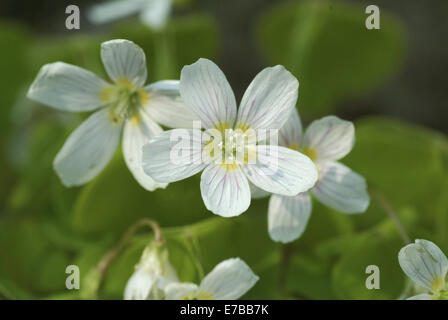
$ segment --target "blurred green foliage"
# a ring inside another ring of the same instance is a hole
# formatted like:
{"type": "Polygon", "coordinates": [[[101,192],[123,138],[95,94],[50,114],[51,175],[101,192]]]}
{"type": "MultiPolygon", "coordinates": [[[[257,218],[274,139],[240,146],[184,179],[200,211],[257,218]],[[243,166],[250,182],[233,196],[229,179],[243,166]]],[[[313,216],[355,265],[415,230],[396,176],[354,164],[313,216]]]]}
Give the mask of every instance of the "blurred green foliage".
{"type": "MultiPolygon", "coordinates": [[[[261,279],[245,297],[251,299],[363,299],[396,299],[405,286],[405,277],[398,264],[397,253],[403,244],[393,222],[375,200],[363,215],[343,215],[315,202],[310,222],[302,238],[286,246],[271,242],[267,230],[267,199],[253,200],[250,209],[241,216],[229,219],[218,217],[207,211],[200,197],[199,175],[150,193],[142,189],[127,170],[119,150],[111,163],[96,179],[84,187],[68,189],[62,186],[52,169],[53,158],[70,132],[80,123],[85,115],[68,115],[19,99],[42,64],[60,60],[79,65],[106,77],[98,55],[101,41],[119,37],[136,41],[148,55],[149,81],[178,77],[181,68],[202,56],[217,60],[219,36],[215,22],[208,16],[190,16],[172,20],[163,33],[154,33],[138,24],[122,23],[106,34],[82,35],[65,38],[32,38],[31,32],[10,24],[1,24],[0,41],[14,44],[2,52],[1,67],[9,76],[0,83],[1,125],[0,145],[2,149],[0,179],[0,299],[40,298],[59,299],[79,298],[79,293],[65,290],[65,267],[73,263],[80,267],[83,286],[103,255],[113,247],[126,229],[138,219],[148,217],[160,223],[170,252],[170,259],[182,280],[197,282],[219,262],[229,257],[242,257],[261,279]],[[381,272],[381,290],[366,290],[366,267],[371,264],[379,265],[381,272]],[[14,112],[18,121],[10,119],[14,112]]],[[[330,110],[335,103],[355,95],[363,95],[393,73],[403,54],[404,37],[398,22],[386,14],[382,16],[382,32],[368,32],[363,28],[365,15],[359,7],[319,1],[285,5],[261,16],[256,31],[269,63],[283,64],[297,76],[301,82],[299,111],[318,116],[330,110]]],[[[378,117],[368,117],[356,121],[356,147],[343,162],[367,178],[370,188],[388,199],[411,237],[431,239],[447,252],[448,243],[448,140],[442,134],[397,120],[378,117]]],[[[150,232],[140,232],[110,266],[98,297],[121,299],[124,287],[145,246],[153,238],[150,232]]]]}
{"type": "Polygon", "coordinates": [[[258,41],[263,48],[269,62],[283,65],[298,77],[300,84],[298,108],[313,116],[321,116],[330,111],[334,105],[344,99],[364,94],[383,81],[396,70],[402,58],[404,45],[404,34],[400,24],[385,12],[381,10],[381,30],[369,30],[365,28],[365,7],[341,2],[319,0],[315,1],[307,1],[289,2],[264,14],[260,19],[256,29],[258,41]]]}

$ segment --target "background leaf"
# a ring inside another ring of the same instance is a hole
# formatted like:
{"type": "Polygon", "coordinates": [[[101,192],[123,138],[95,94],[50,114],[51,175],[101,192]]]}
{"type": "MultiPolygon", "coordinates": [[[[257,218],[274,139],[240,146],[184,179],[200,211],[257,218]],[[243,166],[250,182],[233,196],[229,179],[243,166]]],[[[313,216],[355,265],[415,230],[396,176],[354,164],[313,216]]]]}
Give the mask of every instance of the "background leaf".
{"type": "Polygon", "coordinates": [[[300,83],[299,105],[300,111],[315,116],[321,116],[344,99],[364,94],[385,80],[396,70],[403,55],[403,31],[397,20],[381,10],[381,30],[368,30],[365,26],[365,7],[342,2],[326,1],[301,1],[299,2],[288,2],[260,16],[256,29],[258,41],[270,64],[282,64],[298,78],[300,83]]]}

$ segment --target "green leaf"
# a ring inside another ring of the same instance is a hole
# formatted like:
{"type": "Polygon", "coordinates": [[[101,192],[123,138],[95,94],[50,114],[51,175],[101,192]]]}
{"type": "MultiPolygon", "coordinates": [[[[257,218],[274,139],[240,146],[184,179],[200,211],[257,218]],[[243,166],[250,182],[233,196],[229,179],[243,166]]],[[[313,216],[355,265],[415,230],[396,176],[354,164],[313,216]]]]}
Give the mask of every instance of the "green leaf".
{"type": "Polygon", "coordinates": [[[2,254],[2,262],[0,265],[0,277],[13,281],[26,290],[38,294],[46,294],[55,290],[62,290],[65,286],[65,269],[69,262],[67,253],[60,250],[49,241],[40,227],[38,219],[32,218],[23,218],[21,219],[4,219],[0,220],[0,251],[2,254]]]}
{"type": "Polygon", "coordinates": [[[9,127],[9,121],[11,117],[10,112],[16,101],[18,95],[23,86],[26,82],[29,75],[27,68],[27,56],[29,39],[28,35],[24,29],[18,25],[2,22],[0,24],[0,42],[6,44],[9,49],[0,51],[0,69],[3,75],[0,79],[0,104],[3,108],[0,108],[0,136],[4,135],[9,127]]]}
{"type": "Polygon", "coordinates": [[[23,170],[14,189],[12,191],[9,200],[9,207],[14,210],[20,211],[29,210],[37,211],[38,208],[48,211],[49,209],[48,203],[50,202],[52,189],[48,187],[57,180],[58,186],[62,187],[53,170],[53,160],[58,151],[62,146],[64,136],[69,133],[61,124],[47,120],[39,122],[35,125],[31,126],[29,134],[31,140],[28,152],[29,162],[23,170]]]}
{"type": "Polygon", "coordinates": [[[286,299],[290,298],[283,289],[282,291],[281,282],[283,278],[289,283],[290,279],[282,277],[283,273],[280,250],[275,250],[271,255],[266,255],[262,261],[256,265],[253,269],[259,278],[258,282],[254,286],[254,287],[245,294],[241,299],[256,300],[263,300],[267,299],[267,295],[269,295],[269,299],[286,299]]]}
{"type": "Polygon", "coordinates": [[[311,255],[298,251],[297,251],[289,266],[287,276],[287,289],[292,298],[297,299],[336,299],[331,288],[331,265],[311,255]]]}
{"type": "Polygon", "coordinates": [[[20,299],[22,300],[27,299],[31,299],[32,296],[23,289],[21,288],[10,280],[6,278],[2,277],[0,277],[0,300],[5,299],[12,300],[16,300],[20,299]]]}
{"type": "Polygon", "coordinates": [[[72,290],[70,291],[62,292],[50,295],[51,296],[47,296],[43,299],[48,300],[75,300],[79,299],[79,290],[72,290]]]}
{"type": "Polygon", "coordinates": [[[47,252],[41,257],[44,257],[40,261],[36,275],[34,280],[36,285],[45,292],[54,292],[65,288],[65,283],[67,275],[68,276],[65,272],[67,266],[71,264],[69,259],[66,253],[60,250],[55,250],[52,252],[47,252]]]}
{"type": "Polygon", "coordinates": [[[394,72],[402,59],[402,53],[404,44],[402,28],[394,18],[381,10],[381,30],[367,30],[365,26],[365,7],[343,2],[317,1],[305,1],[298,3],[292,2],[284,4],[261,16],[257,25],[257,38],[270,64],[281,64],[297,76],[300,82],[299,106],[303,112],[315,115],[322,115],[341,100],[364,94],[382,82],[394,72]]]}
{"type": "Polygon", "coordinates": [[[101,42],[111,40],[105,35],[84,35],[80,34],[69,38],[57,36],[47,37],[36,37],[36,41],[32,43],[31,50],[29,55],[31,67],[35,76],[40,68],[45,64],[60,61],[78,66],[96,73],[100,76],[106,76],[100,57],[100,48],[101,42]]]}
{"type": "MultiPolygon", "coordinates": [[[[356,144],[352,152],[342,161],[367,179],[370,188],[386,197],[393,207],[412,206],[418,211],[421,223],[430,229],[445,232],[446,228],[435,223],[436,216],[440,220],[448,211],[446,196],[448,192],[447,184],[448,172],[446,161],[448,154],[448,140],[441,134],[425,128],[395,120],[376,117],[362,119],[356,123],[356,144]]],[[[373,223],[378,222],[378,217],[368,216],[373,219],[366,219],[365,215],[359,215],[352,217],[360,226],[367,227],[373,223]]]]}
{"type": "Polygon", "coordinates": [[[155,220],[162,226],[186,225],[207,217],[211,214],[206,209],[201,200],[199,184],[199,176],[171,184],[167,188],[149,192],[140,186],[126,166],[120,152],[117,156],[99,176],[82,190],[73,212],[73,224],[76,230],[95,233],[121,233],[135,221],[145,217],[155,220]]]}
{"type": "Polygon", "coordinates": [[[317,200],[313,198],[313,207],[309,222],[302,236],[292,244],[297,250],[312,250],[315,246],[324,241],[344,234],[352,234],[355,230],[352,216],[343,214],[325,206],[317,200]]]}
{"type": "MultiPolygon", "coordinates": [[[[370,230],[345,239],[339,242],[339,247],[340,257],[337,262],[333,267],[332,276],[332,292],[340,299],[397,299],[400,295],[405,287],[405,277],[398,263],[398,252],[405,244],[396,231],[396,227],[391,219],[387,219],[370,230]],[[367,278],[370,274],[366,274],[366,268],[370,265],[378,266],[380,273],[380,289],[367,289],[365,282],[367,278]]],[[[417,213],[413,210],[409,208],[405,208],[397,210],[402,218],[402,223],[407,226],[413,223],[417,220],[417,213]]]]}

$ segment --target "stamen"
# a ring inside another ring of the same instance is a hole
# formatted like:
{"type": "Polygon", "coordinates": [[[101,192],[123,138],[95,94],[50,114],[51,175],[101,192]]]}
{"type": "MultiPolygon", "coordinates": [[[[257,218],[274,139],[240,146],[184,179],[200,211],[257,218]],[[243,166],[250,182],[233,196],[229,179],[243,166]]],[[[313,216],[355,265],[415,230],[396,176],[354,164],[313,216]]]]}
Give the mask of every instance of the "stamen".
{"type": "Polygon", "coordinates": [[[213,158],[216,164],[221,165],[227,170],[235,170],[240,165],[248,163],[249,159],[252,160],[253,152],[250,157],[248,151],[249,143],[249,138],[245,131],[238,129],[225,129],[223,133],[221,130],[226,126],[221,123],[220,122],[215,129],[220,135],[209,140],[205,145],[205,149],[211,158],[213,158]]]}
{"type": "Polygon", "coordinates": [[[122,121],[129,120],[135,124],[139,124],[141,120],[140,109],[147,105],[149,97],[145,90],[141,88],[135,88],[132,82],[126,79],[119,79],[114,85],[110,85],[101,92],[101,97],[102,101],[109,102],[111,110],[111,119],[113,123],[119,125],[122,121]]]}

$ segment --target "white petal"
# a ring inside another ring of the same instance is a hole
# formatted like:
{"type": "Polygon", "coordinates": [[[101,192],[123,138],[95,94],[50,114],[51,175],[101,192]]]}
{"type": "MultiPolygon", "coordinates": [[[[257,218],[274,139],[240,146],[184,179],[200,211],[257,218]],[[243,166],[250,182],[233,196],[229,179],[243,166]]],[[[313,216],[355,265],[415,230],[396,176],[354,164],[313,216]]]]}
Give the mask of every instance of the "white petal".
{"type": "Polygon", "coordinates": [[[42,67],[27,94],[28,98],[33,100],[60,110],[77,112],[92,111],[105,104],[100,98],[102,92],[108,84],[91,72],[76,66],[60,62],[55,63],[47,64],[42,67]]]}
{"type": "Polygon", "coordinates": [[[407,245],[400,250],[398,257],[400,266],[409,278],[419,285],[430,291],[437,291],[439,284],[443,284],[448,270],[448,262],[447,258],[437,245],[427,240],[420,240],[418,239],[412,244],[407,245]]]}
{"type": "Polygon", "coordinates": [[[196,284],[190,283],[171,283],[166,286],[165,291],[165,296],[166,300],[182,300],[186,297],[194,293],[198,290],[198,286],[196,284]]]}
{"type": "Polygon", "coordinates": [[[257,147],[257,156],[256,163],[246,165],[244,169],[249,180],[258,187],[269,192],[283,195],[292,196],[308,190],[313,187],[317,180],[318,175],[317,170],[313,162],[306,156],[296,151],[283,147],[271,145],[261,145],[257,147]]]}
{"type": "Polygon", "coordinates": [[[231,258],[219,263],[203,280],[199,289],[211,295],[216,300],[234,300],[238,299],[251,289],[259,279],[245,262],[238,258],[231,258]]]}
{"type": "Polygon", "coordinates": [[[269,202],[268,217],[268,227],[271,238],[275,241],[286,243],[296,240],[302,235],[307,225],[311,212],[312,203],[309,194],[306,192],[292,197],[276,195],[272,195],[269,202]]]}
{"type": "Polygon", "coordinates": [[[302,135],[302,126],[298,111],[295,107],[290,116],[279,132],[278,139],[279,146],[294,147],[298,148],[301,147],[302,135]]]}
{"type": "Polygon", "coordinates": [[[207,165],[202,159],[202,147],[201,134],[200,130],[174,129],[162,133],[152,138],[143,148],[143,169],[145,173],[149,175],[157,181],[168,183],[181,180],[189,177],[201,171],[207,165]]]}
{"type": "Polygon", "coordinates": [[[101,172],[111,159],[118,145],[122,126],[113,124],[111,120],[109,110],[103,109],[92,115],[79,126],[69,137],[55,159],[53,164],[54,168],[60,177],[64,185],[69,186],[75,186],[84,184],[94,178],[97,174],[101,172]]]}
{"type": "Polygon", "coordinates": [[[319,201],[332,208],[338,211],[349,214],[358,213],[363,213],[369,207],[370,199],[367,189],[367,185],[364,178],[341,163],[335,162],[326,162],[326,163],[319,165],[319,179],[316,185],[312,190],[312,192],[319,201]]]}
{"type": "Polygon", "coordinates": [[[238,113],[238,124],[245,126],[248,125],[253,129],[280,129],[288,119],[297,101],[299,84],[296,78],[282,66],[278,66],[266,68],[257,75],[247,89],[242,99],[238,113]]]}
{"type": "Polygon", "coordinates": [[[405,299],[408,300],[432,300],[432,299],[431,295],[427,294],[418,294],[420,295],[413,296],[409,298],[405,299]]]}
{"type": "Polygon", "coordinates": [[[259,188],[253,184],[254,183],[249,182],[250,192],[251,190],[251,195],[252,199],[260,199],[268,196],[272,194],[271,193],[259,188]]]}
{"type": "Polygon", "coordinates": [[[158,287],[163,290],[165,290],[166,286],[170,284],[170,283],[177,282],[179,281],[177,275],[177,273],[174,267],[168,262],[167,263],[164,267],[164,275],[158,278],[158,287]]]}
{"type": "Polygon", "coordinates": [[[106,23],[114,20],[122,18],[135,13],[139,11],[143,6],[145,0],[115,0],[111,1],[107,1],[92,6],[88,11],[88,18],[90,22],[98,24],[106,23]]]}
{"type": "Polygon", "coordinates": [[[354,132],[355,130],[352,122],[343,120],[335,116],[328,116],[318,120],[314,121],[307,129],[305,132],[304,141],[305,146],[316,151],[318,161],[335,160],[339,160],[349,153],[353,147],[355,140],[354,132]]]}
{"type": "Polygon", "coordinates": [[[201,58],[193,64],[186,66],[182,69],[180,83],[180,93],[186,105],[202,122],[202,126],[207,129],[214,128],[218,123],[229,124],[231,128],[236,118],[236,104],[234,94],[224,74],[215,63],[209,60],[201,58]]]}
{"type": "Polygon", "coordinates": [[[171,10],[171,0],[149,0],[141,13],[140,17],[143,23],[148,26],[154,29],[158,30],[162,28],[165,24],[167,20],[171,10]]]}
{"type": "Polygon", "coordinates": [[[212,163],[203,171],[200,184],[202,197],[205,205],[207,209],[218,215],[225,217],[230,217],[239,215],[247,210],[250,204],[251,195],[248,181],[243,172],[239,167],[231,169],[226,169],[226,167],[212,163]]]}
{"type": "Polygon", "coordinates": [[[107,41],[102,43],[101,48],[101,57],[105,68],[110,78],[114,80],[114,81],[127,80],[131,82],[137,87],[142,87],[146,80],[147,75],[146,60],[145,55],[142,49],[134,43],[132,41],[120,39],[107,41]]]}
{"type": "Polygon", "coordinates": [[[197,120],[189,108],[186,107],[180,96],[179,89],[179,81],[173,80],[165,80],[156,82],[144,88],[148,94],[148,104],[145,110],[155,121],[165,126],[175,128],[191,128],[194,120],[197,120]]]}
{"type": "Polygon", "coordinates": [[[125,288],[124,299],[127,300],[146,300],[148,297],[157,277],[153,274],[149,272],[145,272],[144,270],[139,268],[133,274],[128,281],[125,288]]]}
{"type": "Polygon", "coordinates": [[[157,81],[146,86],[144,90],[159,92],[175,97],[180,97],[179,87],[180,81],[178,80],[160,80],[162,81],[157,81]]]}
{"type": "Polygon", "coordinates": [[[139,182],[141,186],[149,191],[152,191],[158,188],[165,188],[167,184],[157,182],[144,172],[142,166],[142,147],[148,142],[150,138],[163,131],[160,127],[145,114],[141,112],[141,117],[140,122],[128,121],[127,122],[124,127],[122,149],[127,166],[132,173],[135,179],[139,182]]]}

